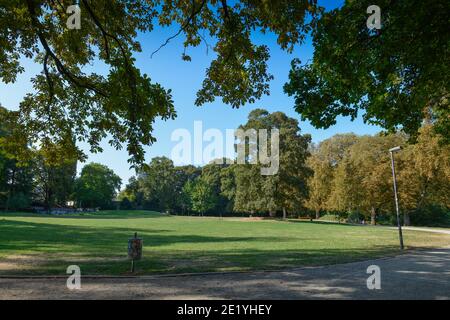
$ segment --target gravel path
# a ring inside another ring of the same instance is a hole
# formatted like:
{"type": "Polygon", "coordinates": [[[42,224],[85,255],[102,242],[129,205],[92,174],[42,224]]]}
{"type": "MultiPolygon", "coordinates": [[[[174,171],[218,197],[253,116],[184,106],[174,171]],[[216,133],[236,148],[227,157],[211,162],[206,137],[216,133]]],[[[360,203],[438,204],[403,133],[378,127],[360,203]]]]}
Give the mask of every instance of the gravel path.
{"type": "Polygon", "coordinates": [[[329,266],[293,269],[286,271],[173,276],[154,276],[134,278],[82,278],[82,289],[71,291],[66,288],[66,278],[32,279],[22,279],[0,278],[0,299],[450,299],[450,248],[412,251],[396,257],[329,266]],[[369,290],[365,282],[369,276],[366,272],[369,265],[378,265],[381,270],[381,290],[369,290]]]}
{"type": "Polygon", "coordinates": [[[402,227],[402,229],[408,230],[419,231],[430,232],[434,233],[449,234],[450,236],[450,229],[437,229],[429,228],[411,227],[402,227]]]}

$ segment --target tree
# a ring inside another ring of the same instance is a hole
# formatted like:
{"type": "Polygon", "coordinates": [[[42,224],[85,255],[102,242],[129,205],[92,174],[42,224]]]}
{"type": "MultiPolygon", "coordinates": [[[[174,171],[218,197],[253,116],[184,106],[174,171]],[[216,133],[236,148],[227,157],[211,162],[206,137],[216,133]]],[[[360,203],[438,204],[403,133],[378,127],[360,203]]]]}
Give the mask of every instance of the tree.
{"type": "Polygon", "coordinates": [[[123,197],[121,200],[120,205],[120,209],[123,210],[128,210],[133,209],[133,205],[131,201],[127,198],[129,197],[123,197]]]}
{"type": "Polygon", "coordinates": [[[229,166],[226,163],[226,159],[223,159],[222,164],[218,164],[213,161],[209,164],[205,165],[202,169],[201,177],[204,182],[210,187],[215,199],[215,206],[211,209],[215,214],[219,214],[221,216],[230,209],[228,206],[228,199],[222,194],[221,189],[221,172],[229,166]]]}
{"type": "Polygon", "coordinates": [[[409,146],[396,156],[397,166],[399,168],[398,179],[398,186],[400,202],[400,206],[403,212],[404,224],[409,226],[410,222],[410,214],[418,214],[421,210],[434,205],[450,208],[450,148],[446,145],[440,145],[442,138],[434,132],[432,125],[428,123],[423,126],[417,144],[409,146]]]}
{"type": "Polygon", "coordinates": [[[4,155],[2,155],[0,149],[0,207],[3,207],[7,212],[10,208],[15,210],[28,208],[31,204],[32,200],[33,180],[32,168],[31,165],[20,165],[13,159],[11,159],[4,155]]]}
{"type": "Polygon", "coordinates": [[[222,182],[222,187],[223,193],[227,195],[233,204],[233,211],[238,212],[244,212],[252,214],[259,213],[265,213],[269,212],[270,216],[274,216],[278,208],[274,199],[274,186],[273,179],[261,176],[260,166],[251,164],[236,164],[229,167],[232,172],[228,172],[228,178],[232,177],[233,182],[230,181],[222,182]]]}
{"type": "Polygon", "coordinates": [[[317,149],[317,157],[331,167],[336,168],[339,163],[347,156],[349,148],[357,142],[359,137],[353,133],[345,133],[343,134],[336,134],[328,139],[323,140],[319,145],[317,149]]]}
{"type": "Polygon", "coordinates": [[[77,179],[75,185],[75,196],[80,206],[85,207],[92,207],[90,208],[99,207],[104,209],[111,207],[112,201],[116,196],[121,184],[121,179],[110,169],[104,165],[96,163],[91,163],[84,166],[79,177],[77,179]]]}
{"type": "MultiPolygon", "coordinates": [[[[339,150],[332,158],[338,159],[333,170],[332,187],[328,199],[328,208],[340,214],[342,213],[359,215],[363,214],[365,217],[370,218],[371,224],[376,224],[376,218],[378,214],[392,212],[392,181],[390,165],[390,160],[388,150],[394,146],[405,144],[407,139],[403,134],[390,135],[378,134],[374,136],[359,136],[349,135],[344,138],[344,136],[335,136],[321,144],[323,155],[325,150],[330,150],[330,142],[334,141],[333,145],[340,141],[341,147],[334,146],[334,151],[339,150]]],[[[322,186],[324,193],[326,192],[326,188],[322,186]]],[[[320,182],[315,182],[321,187],[320,182]]]]}
{"type": "Polygon", "coordinates": [[[128,183],[123,190],[121,190],[118,196],[118,200],[125,201],[126,198],[130,203],[130,206],[135,208],[143,206],[142,205],[143,199],[143,195],[139,188],[139,181],[134,176],[129,179],[128,183]]]}
{"type": "Polygon", "coordinates": [[[174,200],[174,212],[180,212],[183,214],[192,209],[192,205],[191,203],[190,196],[184,187],[189,183],[194,181],[198,177],[201,175],[201,169],[192,165],[188,165],[184,166],[178,166],[174,168],[174,195],[175,199],[174,200]]]}
{"type": "Polygon", "coordinates": [[[355,166],[349,157],[344,157],[337,167],[335,173],[331,192],[328,203],[328,207],[339,214],[339,221],[342,213],[346,214],[357,211],[360,207],[360,204],[362,200],[362,192],[360,186],[360,180],[356,174],[355,176],[355,166]]]}
{"type": "Polygon", "coordinates": [[[227,199],[227,211],[233,212],[235,207],[236,187],[236,177],[235,173],[236,167],[234,164],[224,168],[220,172],[220,194],[227,199]]]}
{"type": "Polygon", "coordinates": [[[77,159],[77,152],[73,138],[67,136],[63,141],[55,142],[45,139],[41,141],[39,149],[32,148],[33,153],[32,164],[34,183],[34,200],[44,205],[48,212],[55,205],[65,206],[73,192],[73,187],[76,175],[77,159]]]}
{"type": "Polygon", "coordinates": [[[15,155],[31,152],[26,142],[20,140],[9,146],[12,148],[5,148],[2,143],[6,139],[10,137],[14,127],[7,117],[8,111],[0,105],[0,206],[7,211],[10,209],[21,209],[28,208],[32,201],[33,178],[31,162],[18,162],[15,155]]]}
{"type": "Polygon", "coordinates": [[[191,194],[193,187],[193,180],[188,180],[183,186],[181,192],[179,196],[179,201],[181,209],[182,214],[187,214],[191,212],[192,210],[192,201],[191,194]]]}
{"type": "Polygon", "coordinates": [[[176,181],[175,168],[172,161],[166,157],[156,157],[151,160],[150,164],[143,166],[138,174],[139,188],[142,192],[145,200],[154,209],[162,211],[173,211],[176,205],[175,184],[176,181]]]}
{"type": "Polygon", "coordinates": [[[232,198],[234,203],[234,210],[248,213],[267,212],[272,216],[280,209],[286,219],[287,211],[298,212],[307,196],[307,190],[306,181],[311,172],[306,166],[306,159],[309,155],[308,146],[311,139],[309,135],[301,135],[297,120],[288,117],[282,112],[270,113],[262,109],[256,109],[249,113],[247,123],[239,127],[244,131],[262,129],[267,130],[267,140],[259,139],[256,148],[250,148],[250,140],[241,141],[245,146],[245,159],[258,159],[259,149],[271,142],[272,129],[277,129],[279,133],[279,162],[277,174],[271,175],[261,175],[261,162],[254,164],[237,164],[233,166],[234,185],[228,181],[222,183],[222,190],[232,198]]]}
{"type": "MultiPolygon", "coordinates": [[[[37,202],[44,205],[48,211],[54,205],[65,205],[72,192],[72,188],[76,172],[76,155],[74,152],[74,141],[67,138],[62,142],[56,143],[47,139],[41,140],[39,148],[31,146],[25,141],[19,139],[13,144],[7,147],[2,143],[14,134],[14,123],[10,120],[14,117],[4,109],[0,107],[0,121],[2,125],[0,132],[0,170],[2,179],[0,179],[0,193],[1,199],[6,210],[10,208],[17,209],[27,208],[33,202],[37,202]],[[25,153],[31,157],[27,162],[17,160],[19,154],[25,153]],[[63,144],[65,152],[61,152],[63,144]]],[[[12,137],[13,141],[17,137],[12,137]]]]}
{"type": "Polygon", "coordinates": [[[327,209],[327,204],[329,196],[331,192],[331,186],[333,179],[333,169],[330,164],[319,156],[316,150],[312,155],[312,156],[308,158],[307,163],[309,168],[313,171],[313,175],[310,176],[307,183],[309,192],[307,201],[305,203],[306,207],[315,212],[315,218],[318,219],[320,218],[320,212],[327,209]]]}
{"type": "Polygon", "coordinates": [[[448,34],[448,12],[450,8],[449,1],[439,0],[428,2],[417,0],[381,0],[376,3],[381,9],[382,28],[378,30],[369,29],[366,25],[367,16],[366,11],[372,1],[363,1],[346,1],[342,7],[325,13],[321,16],[313,33],[314,57],[312,63],[304,64],[297,58],[293,61],[288,83],[284,86],[285,92],[294,97],[296,111],[318,128],[327,128],[336,123],[336,116],[350,116],[352,120],[361,112],[365,121],[379,125],[391,131],[401,128],[405,132],[413,136],[418,132],[424,118],[431,114],[437,130],[442,133],[443,140],[449,141],[449,103],[450,63],[442,63],[442,58],[450,56],[450,48],[448,34]]]}
{"type": "Polygon", "coordinates": [[[279,46],[291,52],[295,44],[303,41],[305,35],[310,29],[307,16],[319,12],[314,0],[286,1],[238,1],[231,4],[226,0],[213,0],[171,1],[79,0],[81,27],[78,31],[66,28],[68,16],[65,11],[72,1],[15,0],[3,1],[0,28],[7,31],[0,34],[0,80],[7,83],[16,81],[17,75],[24,71],[20,56],[31,58],[43,66],[42,72],[32,79],[35,93],[26,95],[20,106],[16,121],[24,127],[15,133],[34,143],[46,137],[56,141],[61,134],[71,132],[77,140],[87,140],[94,152],[101,152],[100,140],[109,135],[111,144],[118,149],[126,142],[132,165],[141,164],[144,159],[143,145],[150,145],[156,140],[152,134],[153,122],[159,117],[165,120],[176,117],[171,93],[138,69],[135,64],[134,54],[142,50],[137,38],[138,34],[152,31],[156,23],[164,27],[174,23],[179,25],[179,31],[160,46],[156,53],[175,37],[181,34],[185,36],[182,60],[191,61],[187,50],[204,42],[206,47],[215,51],[215,57],[207,70],[203,84],[197,95],[196,104],[201,105],[221,96],[225,103],[238,107],[248,102],[253,102],[269,92],[269,82],[273,77],[268,72],[267,62],[270,55],[267,46],[255,44],[252,40],[256,30],[263,33],[272,32],[277,35],[279,46]],[[105,75],[89,72],[89,65],[103,63],[108,67],[105,75]]]}
{"type": "Polygon", "coordinates": [[[374,136],[361,136],[356,143],[350,147],[348,156],[354,167],[353,175],[358,181],[359,187],[357,191],[360,195],[359,208],[366,216],[370,216],[371,224],[376,224],[376,217],[377,213],[387,212],[393,212],[393,192],[390,159],[388,150],[394,146],[401,146],[406,144],[406,137],[400,134],[392,135],[383,135],[379,134],[374,136]]]}
{"type": "MultiPolygon", "coordinates": [[[[320,210],[335,210],[339,206],[336,202],[339,198],[330,199],[331,195],[335,192],[336,187],[334,179],[338,166],[347,155],[350,147],[357,142],[358,138],[354,133],[349,133],[345,134],[337,134],[319,143],[316,147],[312,145],[312,155],[308,159],[308,167],[314,172],[308,179],[308,187],[309,195],[305,205],[311,210],[315,211],[317,220],[320,216],[320,210]]],[[[345,175],[340,177],[345,177],[345,175]]]]}
{"type": "Polygon", "coordinates": [[[202,215],[216,206],[217,199],[212,186],[207,183],[202,177],[198,177],[195,181],[191,183],[191,182],[187,185],[186,190],[190,196],[191,206],[192,204],[192,210],[202,215]]]}

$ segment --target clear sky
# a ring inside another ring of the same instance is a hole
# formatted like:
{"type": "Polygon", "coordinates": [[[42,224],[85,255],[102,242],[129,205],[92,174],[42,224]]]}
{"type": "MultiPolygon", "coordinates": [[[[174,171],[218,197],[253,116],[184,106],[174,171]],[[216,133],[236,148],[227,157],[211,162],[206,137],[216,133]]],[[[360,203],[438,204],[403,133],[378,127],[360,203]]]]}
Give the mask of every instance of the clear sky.
{"type": "MultiPolygon", "coordinates": [[[[238,109],[234,109],[224,104],[218,99],[212,103],[197,108],[194,104],[197,90],[201,87],[205,71],[213,57],[212,51],[207,54],[205,45],[190,49],[186,52],[192,57],[192,62],[186,62],[181,59],[183,37],[181,36],[173,40],[151,58],[151,53],[155,50],[169,37],[177,32],[178,26],[168,28],[157,28],[151,33],[139,36],[143,51],[135,56],[137,65],[143,73],[147,73],[153,81],[160,83],[167,89],[172,88],[175,105],[178,115],[176,119],[167,121],[157,120],[154,127],[154,134],[158,141],[146,149],[146,162],[150,161],[152,157],[164,155],[170,157],[171,150],[178,143],[171,140],[171,135],[174,130],[184,128],[193,133],[194,121],[203,121],[203,130],[210,128],[217,128],[225,134],[225,129],[233,129],[246,122],[247,115],[253,108],[264,108],[271,112],[276,111],[281,111],[292,117],[300,120],[300,116],[293,110],[293,100],[283,93],[283,86],[287,79],[290,66],[290,61],[294,58],[300,58],[302,62],[312,58],[313,47],[309,38],[304,45],[297,45],[293,53],[288,54],[279,48],[274,35],[257,35],[253,38],[256,43],[269,45],[271,56],[269,63],[269,71],[275,78],[271,83],[271,94],[252,104],[247,105],[238,109]]],[[[31,77],[42,70],[42,66],[34,64],[31,60],[22,60],[26,72],[18,76],[18,81],[13,84],[5,84],[0,81],[0,104],[9,109],[17,109],[20,102],[25,94],[32,91],[31,77]]],[[[339,118],[337,124],[326,130],[315,129],[308,122],[300,121],[300,127],[303,133],[308,133],[312,135],[313,142],[319,142],[337,133],[353,132],[359,134],[373,134],[380,131],[379,127],[364,124],[361,117],[352,122],[347,118],[339,118]]],[[[128,156],[126,150],[118,151],[103,142],[104,152],[100,154],[90,154],[87,163],[94,161],[107,165],[117,173],[123,179],[123,186],[134,173],[127,162],[128,156]]],[[[337,1],[318,1],[329,9],[340,5],[342,0],[337,1]]],[[[96,73],[102,73],[104,66],[94,65],[96,73]]],[[[85,164],[78,164],[80,169],[85,164]]]]}

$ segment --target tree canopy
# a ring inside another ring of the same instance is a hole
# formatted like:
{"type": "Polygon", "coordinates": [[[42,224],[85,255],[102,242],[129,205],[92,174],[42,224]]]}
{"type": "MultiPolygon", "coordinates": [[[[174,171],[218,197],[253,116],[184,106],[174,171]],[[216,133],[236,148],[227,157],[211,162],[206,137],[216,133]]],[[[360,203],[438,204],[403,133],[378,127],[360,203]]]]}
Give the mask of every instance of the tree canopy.
{"type": "Polygon", "coordinates": [[[285,216],[287,211],[294,212],[301,208],[307,195],[306,181],[311,172],[306,165],[306,160],[309,155],[308,146],[311,140],[311,136],[300,134],[300,128],[297,120],[289,117],[280,111],[271,113],[263,109],[256,109],[249,113],[247,124],[243,124],[239,129],[248,130],[257,130],[264,129],[268,131],[267,140],[262,140],[260,135],[256,148],[250,148],[251,140],[239,142],[245,145],[246,154],[245,159],[258,159],[260,148],[272,143],[271,135],[273,130],[277,128],[279,137],[279,168],[275,175],[262,175],[260,168],[265,165],[260,162],[253,164],[235,164],[224,171],[224,180],[222,186],[222,191],[229,199],[233,200],[235,210],[243,212],[269,212],[272,216],[279,210],[283,210],[285,216]]]}
{"type": "MultiPolygon", "coordinates": [[[[80,0],[81,29],[68,29],[66,23],[70,15],[65,11],[74,1],[64,0],[9,0],[0,3],[0,81],[7,83],[15,82],[18,75],[25,71],[22,58],[29,58],[42,65],[42,72],[32,79],[34,90],[25,96],[18,111],[0,115],[13,124],[14,132],[4,143],[11,148],[25,141],[32,144],[48,139],[60,144],[69,139],[88,142],[93,153],[101,151],[100,141],[105,138],[118,150],[126,145],[132,167],[144,162],[144,146],[154,143],[153,126],[155,119],[172,119],[177,116],[171,90],[153,81],[136,66],[134,56],[143,49],[136,37],[141,33],[152,32],[156,26],[178,25],[178,32],[161,43],[151,55],[158,54],[174,37],[183,36],[185,40],[179,54],[183,60],[190,61],[189,48],[203,45],[214,52],[214,57],[197,92],[196,106],[219,99],[235,108],[253,102],[269,92],[269,82],[273,77],[268,70],[269,47],[254,42],[255,33],[274,33],[281,48],[289,52],[309,34],[313,37],[314,57],[311,63],[294,59],[285,92],[295,97],[295,110],[317,127],[326,128],[334,124],[338,115],[349,116],[353,119],[361,112],[366,121],[377,124],[391,131],[401,129],[414,137],[420,128],[422,120],[427,117],[436,123],[434,127],[445,141],[449,136],[449,46],[447,13],[450,5],[446,0],[427,2],[416,0],[379,0],[382,26],[380,30],[369,29],[366,24],[369,1],[346,1],[342,7],[327,12],[314,0],[266,0],[262,1],[192,0],[172,1],[80,0]],[[106,65],[106,74],[93,73],[91,66],[106,65]]],[[[32,157],[25,152],[15,155],[21,159],[32,157]]],[[[77,149],[78,160],[86,159],[84,153],[77,149]]]]}
{"type": "MultiPolygon", "coordinates": [[[[144,161],[143,145],[149,145],[156,141],[152,133],[155,118],[170,119],[176,116],[171,91],[152,81],[150,76],[141,73],[135,64],[134,54],[142,50],[137,38],[138,33],[151,32],[155,26],[179,25],[179,31],[172,37],[166,40],[157,51],[161,49],[175,36],[184,35],[183,60],[190,61],[187,49],[204,44],[215,52],[215,57],[206,71],[202,87],[198,90],[196,104],[201,105],[221,97],[224,102],[234,107],[255,101],[269,91],[269,82],[273,77],[268,71],[267,63],[270,54],[267,46],[253,43],[252,36],[255,32],[275,32],[281,48],[291,51],[294,45],[302,41],[310,28],[306,21],[309,14],[315,15],[318,9],[314,0],[287,1],[241,1],[213,0],[154,1],[144,0],[131,1],[121,0],[80,0],[81,29],[69,29],[66,25],[69,15],[65,12],[74,1],[64,0],[14,0],[0,2],[0,80],[6,83],[15,82],[18,74],[25,71],[21,59],[25,57],[33,59],[42,66],[42,72],[32,79],[34,92],[27,94],[20,105],[20,109],[8,118],[16,124],[15,140],[21,138],[32,143],[48,138],[55,142],[73,136],[78,141],[87,141],[93,152],[101,151],[100,142],[104,137],[110,137],[109,143],[119,150],[126,143],[131,165],[140,164],[144,161]],[[91,72],[90,65],[106,64],[107,74],[91,72]]],[[[84,155],[79,151],[80,160],[84,155]]]]}
{"type": "Polygon", "coordinates": [[[414,137],[420,128],[424,118],[431,118],[436,124],[434,128],[442,134],[441,138],[448,141],[450,136],[449,94],[450,74],[450,39],[448,35],[448,15],[450,4],[447,0],[426,1],[416,0],[382,0],[375,2],[381,9],[381,30],[370,29],[365,25],[368,17],[366,10],[373,1],[364,0],[360,1],[346,1],[342,7],[323,13],[312,33],[314,49],[314,56],[312,61],[293,60],[288,82],[284,91],[295,98],[295,109],[305,119],[309,120],[316,127],[327,128],[336,123],[337,116],[348,116],[354,119],[361,113],[365,121],[392,131],[400,129],[414,137]]]}
{"type": "Polygon", "coordinates": [[[110,207],[112,202],[120,188],[121,184],[121,179],[110,169],[102,164],[94,163],[90,163],[83,167],[80,176],[75,183],[75,199],[77,200],[80,207],[88,207],[92,208],[97,207],[106,208],[110,207]]]}

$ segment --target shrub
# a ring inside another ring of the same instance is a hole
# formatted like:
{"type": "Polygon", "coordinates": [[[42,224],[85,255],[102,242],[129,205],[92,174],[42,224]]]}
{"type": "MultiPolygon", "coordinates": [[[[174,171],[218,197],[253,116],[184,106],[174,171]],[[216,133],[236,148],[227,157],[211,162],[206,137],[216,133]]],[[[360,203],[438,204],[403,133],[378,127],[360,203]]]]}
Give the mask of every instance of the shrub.
{"type": "Polygon", "coordinates": [[[353,211],[355,212],[350,212],[347,217],[347,222],[350,223],[359,224],[364,217],[359,212],[353,211]]]}
{"type": "Polygon", "coordinates": [[[24,209],[28,208],[30,204],[30,200],[28,196],[27,196],[21,192],[18,193],[14,195],[12,195],[9,201],[9,209],[12,210],[17,210],[24,209]]]}
{"type": "Polygon", "coordinates": [[[120,205],[120,209],[125,210],[129,210],[133,209],[133,205],[131,201],[126,197],[124,197],[121,202],[120,205]]]}
{"type": "Polygon", "coordinates": [[[417,209],[410,214],[411,225],[421,226],[447,227],[450,226],[450,209],[443,206],[435,205],[430,205],[425,207],[417,209]]]}

